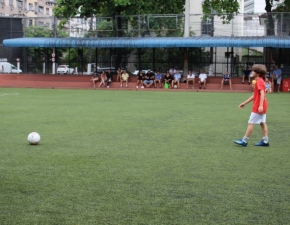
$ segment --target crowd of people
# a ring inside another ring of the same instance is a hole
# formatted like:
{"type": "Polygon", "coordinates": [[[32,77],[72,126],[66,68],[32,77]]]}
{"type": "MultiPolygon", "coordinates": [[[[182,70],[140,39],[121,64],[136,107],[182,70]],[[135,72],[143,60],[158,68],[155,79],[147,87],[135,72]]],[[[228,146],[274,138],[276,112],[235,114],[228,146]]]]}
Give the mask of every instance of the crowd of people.
{"type": "MultiPolygon", "coordinates": [[[[182,75],[179,70],[172,68],[167,71],[164,75],[158,71],[155,73],[149,70],[145,72],[141,70],[138,72],[137,77],[136,88],[148,88],[152,87],[159,88],[169,88],[173,89],[174,88],[179,89],[181,81],[187,83],[187,89],[192,83],[192,89],[194,89],[194,86],[196,75],[190,71],[189,72],[186,78],[182,80],[182,75]]],[[[91,81],[94,88],[96,88],[97,82],[100,82],[98,86],[99,88],[102,86],[109,88],[111,83],[113,80],[111,70],[101,71],[103,72],[99,76],[96,70],[91,78],[90,82],[91,81]]],[[[126,70],[123,70],[119,67],[116,72],[116,81],[121,83],[120,84],[121,89],[125,84],[125,87],[128,87],[129,75],[126,70]]],[[[198,83],[200,88],[206,89],[206,83],[207,75],[203,69],[198,77],[198,83]]]]}
{"type": "MultiPolygon", "coordinates": [[[[180,89],[180,83],[182,82],[186,83],[186,88],[189,89],[191,84],[192,84],[191,88],[194,89],[194,85],[196,82],[196,75],[190,71],[189,71],[187,76],[183,78],[179,70],[175,70],[173,66],[171,69],[167,71],[164,75],[158,71],[156,73],[150,70],[144,71],[140,70],[137,75],[136,89],[141,88],[152,88],[150,87],[159,88],[166,88],[174,89],[172,88],[180,89]]],[[[123,70],[119,67],[115,74],[112,73],[111,70],[103,71],[99,77],[96,70],[90,81],[92,82],[94,88],[96,88],[96,83],[100,82],[98,86],[99,88],[102,86],[109,88],[113,80],[112,76],[116,74],[116,81],[120,83],[120,87],[128,87],[129,75],[127,71],[123,70]]],[[[280,92],[280,87],[282,79],[282,70],[276,65],[271,76],[265,78],[266,90],[268,93],[272,93],[272,87],[275,81],[278,85],[278,92],[280,92]]],[[[242,84],[244,84],[246,79],[254,88],[256,80],[251,78],[252,71],[250,67],[247,65],[243,71],[242,84]]],[[[232,86],[231,75],[228,70],[222,75],[221,82],[221,91],[225,85],[229,85],[231,91],[233,90],[232,86]]],[[[206,89],[207,77],[205,70],[201,70],[201,73],[197,76],[198,80],[197,81],[199,89],[206,89]]]]}

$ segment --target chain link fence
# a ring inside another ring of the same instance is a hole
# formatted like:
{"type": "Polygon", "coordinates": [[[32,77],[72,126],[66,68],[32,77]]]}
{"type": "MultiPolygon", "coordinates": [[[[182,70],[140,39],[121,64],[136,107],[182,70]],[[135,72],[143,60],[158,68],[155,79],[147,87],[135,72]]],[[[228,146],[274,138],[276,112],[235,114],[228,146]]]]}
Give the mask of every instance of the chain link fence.
{"type": "MultiPolygon", "coordinates": [[[[17,18],[18,22],[12,22],[15,18],[0,18],[1,25],[0,29],[1,40],[9,38],[22,37],[48,37],[95,38],[118,37],[183,37],[185,16],[176,14],[165,15],[139,15],[104,17],[74,18],[65,19],[53,17],[41,17],[17,18]],[[17,27],[17,32],[10,27],[17,27]]],[[[172,66],[182,70],[183,64],[184,49],[119,49],[57,48],[56,53],[56,66],[63,64],[71,66],[80,74],[90,73],[97,67],[116,67],[118,61],[120,66],[125,67],[132,72],[137,69],[152,69],[164,72],[172,66]]],[[[242,14],[234,15],[230,14],[220,15],[215,14],[207,16],[200,14],[190,14],[189,19],[189,36],[249,36],[253,37],[271,35],[289,36],[290,32],[290,13],[262,13],[260,14],[242,14]],[[230,17],[229,21],[223,20],[230,17]]],[[[198,48],[186,49],[189,53],[188,60],[190,70],[197,71],[204,68],[211,75],[219,75],[228,70],[236,76],[241,76],[244,66],[257,62],[266,63],[270,71],[274,63],[283,64],[290,64],[289,53],[288,49],[270,49],[267,54],[264,48],[198,48]],[[271,56],[271,62],[265,58],[271,56]]],[[[22,49],[22,54],[16,54],[2,48],[1,55],[10,61],[16,63],[16,59],[20,58],[22,70],[27,73],[52,73],[52,58],[53,48],[32,48],[22,49]]]]}

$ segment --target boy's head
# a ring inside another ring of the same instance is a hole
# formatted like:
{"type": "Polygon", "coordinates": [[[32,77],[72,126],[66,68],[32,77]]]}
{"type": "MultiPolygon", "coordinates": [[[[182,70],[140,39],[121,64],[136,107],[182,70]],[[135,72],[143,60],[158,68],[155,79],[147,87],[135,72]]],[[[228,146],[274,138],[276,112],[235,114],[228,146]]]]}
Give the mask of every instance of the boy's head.
{"type": "Polygon", "coordinates": [[[254,64],[252,68],[254,78],[255,77],[265,77],[267,70],[265,65],[259,64],[254,64]]]}

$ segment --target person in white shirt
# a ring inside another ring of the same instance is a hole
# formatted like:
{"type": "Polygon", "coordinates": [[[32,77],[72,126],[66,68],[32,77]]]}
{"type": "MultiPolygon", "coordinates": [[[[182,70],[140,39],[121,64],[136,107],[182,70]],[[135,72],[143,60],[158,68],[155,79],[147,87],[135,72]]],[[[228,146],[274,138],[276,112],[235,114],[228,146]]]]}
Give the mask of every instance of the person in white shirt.
{"type": "Polygon", "coordinates": [[[201,89],[202,88],[201,85],[203,84],[203,89],[206,89],[206,84],[207,76],[204,70],[201,70],[201,72],[199,76],[199,82],[198,80],[199,85],[199,89],[201,89]]]}
{"type": "Polygon", "coordinates": [[[170,75],[173,76],[174,76],[175,72],[176,74],[176,69],[174,67],[173,65],[169,71],[170,75]]]}
{"type": "Polygon", "coordinates": [[[192,82],[193,86],[192,85],[192,89],[194,89],[195,77],[195,76],[190,70],[187,76],[186,82],[187,86],[187,90],[189,87],[189,83],[192,82]]]}

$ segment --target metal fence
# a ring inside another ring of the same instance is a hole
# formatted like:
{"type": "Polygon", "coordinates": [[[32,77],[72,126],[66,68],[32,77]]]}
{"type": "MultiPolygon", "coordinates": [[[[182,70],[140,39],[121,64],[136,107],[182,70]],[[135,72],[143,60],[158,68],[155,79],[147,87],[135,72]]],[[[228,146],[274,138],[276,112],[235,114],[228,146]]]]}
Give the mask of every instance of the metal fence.
{"type": "MultiPolygon", "coordinates": [[[[57,26],[63,19],[52,17],[37,17],[23,18],[24,30],[28,27],[44,27],[51,31],[51,36],[60,36],[64,30],[70,37],[121,37],[166,36],[172,37],[177,36],[183,36],[184,32],[184,25],[185,19],[183,14],[155,14],[151,15],[139,15],[121,16],[107,17],[71,18],[67,19],[62,29],[57,26]]],[[[216,36],[254,36],[277,35],[289,35],[290,29],[290,13],[262,13],[258,14],[239,14],[235,15],[231,14],[213,14],[206,17],[202,14],[191,14],[189,17],[189,32],[191,36],[207,35],[216,36]],[[222,17],[232,18],[230,20],[223,20],[222,17]]]]}
{"type": "MultiPolygon", "coordinates": [[[[69,18],[61,29],[58,25],[64,20],[54,17],[38,17],[22,18],[23,32],[20,33],[25,37],[86,37],[91,38],[114,37],[135,37],[154,36],[168,37],[183,36],[185,19],[184,15],[179,15],[172,14],[168,15],[138,15],[107,17],[69,18]]],[[[133,72],[136,69],[152,69],[164,72],[172,66],[181,69],[183,68],[183,49],[141,49],[140,51],[135,49],[86,49],[88,48],[76,49],[63,48],[57,50],[57,65],[64,64],[68,64],[77,69],[80,74],[85,74],[95,68],[89,70],[88,65],[103,67],[115,67],[117,60],[123,68],[124,67],[133,72]]],[[[189,17],[189,32],[191,36],[207,35],[216,36],[249,36],[280,35],[289,35],[290,31],[290,13],[273,13],[269,14],[261,13],[262,14],[215,15],[205,16],[201,14],[191,14],[189,17]],[[222,16],[232,18],[228,22],[221,19],[222,16]]],[[[189,69],[195,71],[205,68],[207,72],[213,75],[218,75],[223,73],[228,69],[233,75],[242,76],[242,71],[246,64],[252,64],[256,62],[266,63],[265,59],[266,55],[264,48],[214,48],[194,49],[189,49],[189,69]]],[[[31,73],[52,73],[52,63],[51,59],[52,49],[31,49],[30,47],[21,59],[21,66],[24,72],[31,73]]],[[[274,63],[283,64],[290,64],[290,61],[288,49],[271,49],[270,55],[273,59],[273,63],[266,62],[268,63],[268,68],[271,69],[274,63]]],[[[8,33],[3,32],[7,37],[14,37],[12,34],[9,36],[9,28],[8,33]]],[[[11,56],[10,62],[16,61],[16,57],[11,56]]]]}

